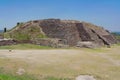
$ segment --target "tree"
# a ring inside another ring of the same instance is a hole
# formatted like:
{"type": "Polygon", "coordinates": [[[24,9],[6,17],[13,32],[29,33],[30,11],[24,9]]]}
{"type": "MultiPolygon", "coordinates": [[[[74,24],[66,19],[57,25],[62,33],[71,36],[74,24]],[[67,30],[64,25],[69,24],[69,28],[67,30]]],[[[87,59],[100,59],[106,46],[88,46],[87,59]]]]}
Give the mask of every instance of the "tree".
{"type": "Polygon", "coordinates": [[[6,26],[4,29],[4,32],[8,31],[7,30],[6,26]]]}

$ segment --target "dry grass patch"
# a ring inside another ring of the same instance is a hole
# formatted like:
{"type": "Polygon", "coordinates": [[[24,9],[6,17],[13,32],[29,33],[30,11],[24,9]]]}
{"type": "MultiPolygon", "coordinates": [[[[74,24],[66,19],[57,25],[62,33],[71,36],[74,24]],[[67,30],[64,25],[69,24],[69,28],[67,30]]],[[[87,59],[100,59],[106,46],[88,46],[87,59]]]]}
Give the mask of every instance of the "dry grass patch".
{"type": "MultiPolygon", "coordinates": [[[[1,66],[8,69],[9,70],[13,71],[15,73],[17,69],[21,67],[25,69],[26,73],[34,75],[39,78],[42,77],[46,77],[51,76],[59,78],[54,80],[60,80],[60,78],[65,78],[74,80],[75,78],[76,77],[80,75],[89,75],[93,76],[98,80],[119,80],[120,78],[120,65],[117,63],[120,63],[120,58],[118,57],[120,53],[119,52],[120,46],[114,46],[111,48],[92,49],[63,49],[39,50],[13,50],[13,52],[11,53],[7,53],[7,50],[1,50],[0,57],[0,66],[1,66]],[[8,67],[5,66],[10,66],[8,67]],[[115,52],[116,50],[116,54],[115,52]]],[[[55,79],[51,79],[49,80],[53,80],[55,79]]]]}

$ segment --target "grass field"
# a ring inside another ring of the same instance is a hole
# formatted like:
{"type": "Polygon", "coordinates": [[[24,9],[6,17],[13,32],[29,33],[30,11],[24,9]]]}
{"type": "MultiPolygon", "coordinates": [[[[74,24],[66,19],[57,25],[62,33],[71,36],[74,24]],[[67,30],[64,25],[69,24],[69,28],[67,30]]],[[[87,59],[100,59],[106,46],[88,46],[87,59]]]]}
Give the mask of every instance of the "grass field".
{"type": "Polygon", "coordinates": [[[42,46],[31,44],[18,44],[16,45],[4,46],[0,46],[0,49],[17,49],[24,50],[29,49],[27,50],[34,49],[54,49],[52,47],[42,46]]]}
{"type": "MultiPolygon", "coordinates": [[[[21,48],[22,45],[16,45],[15,48],[12,48],[13,49],[10,53],[8,49],[12,49],[10,48],[12,47],[8,47],[5,49],[6,47],[0,47],[1,48],[0,53],[0,80],[75,80],[76,77],[80,75],[92,75],[97,80],[119,80],[120,78],[120,51],[119,53],[120,46],[118,45],[112,46],[112,48],[107,48],[91,49],[87,49],[83,48],[79,49],[53,49],[49,48],[47,49],[43,48],[40,50],[39,51],[40,47],[36,50],[35,48],[31,48],[28,50],[29,46],[28,48],[21,48]],[[17,73],[21,68],[25,70],[25,71],[22,75],[18,75],[17,73]]],[[[24,44],[25,46],[27,45],[25,44],[24,44]]],[[[30,45],[28,44],[27,44],[28,46],[30,45]]]]}

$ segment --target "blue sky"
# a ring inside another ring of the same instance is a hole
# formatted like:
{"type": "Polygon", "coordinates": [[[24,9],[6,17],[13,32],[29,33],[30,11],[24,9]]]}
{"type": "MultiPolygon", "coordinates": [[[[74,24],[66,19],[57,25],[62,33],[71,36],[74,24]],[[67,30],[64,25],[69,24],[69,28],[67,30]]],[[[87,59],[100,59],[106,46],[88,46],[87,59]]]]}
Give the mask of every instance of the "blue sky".
{"type": "Polygon", "coordinates": [[[0,29],[2,29],[5,27],[9,28],[9,29],[15,26],[17,22],[25,22],[31,20],[41,19],[54,18],[67,19],[71,19],[83,21],[90,22],[97,25],[101,26],[111,31],[120,31],[120,0],[0,0],[0,29]]]}

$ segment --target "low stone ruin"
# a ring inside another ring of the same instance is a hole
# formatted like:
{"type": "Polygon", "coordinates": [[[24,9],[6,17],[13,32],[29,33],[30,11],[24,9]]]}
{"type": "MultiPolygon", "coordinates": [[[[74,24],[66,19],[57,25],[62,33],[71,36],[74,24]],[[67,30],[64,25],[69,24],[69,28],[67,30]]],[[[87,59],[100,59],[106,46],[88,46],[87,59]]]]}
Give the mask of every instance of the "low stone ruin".
{"type": "Polygon", "coordinates": [[[11,39],[0,39],[0,46],[13,45],[17,44],[16,41],[15,41],[11,39]]]}

